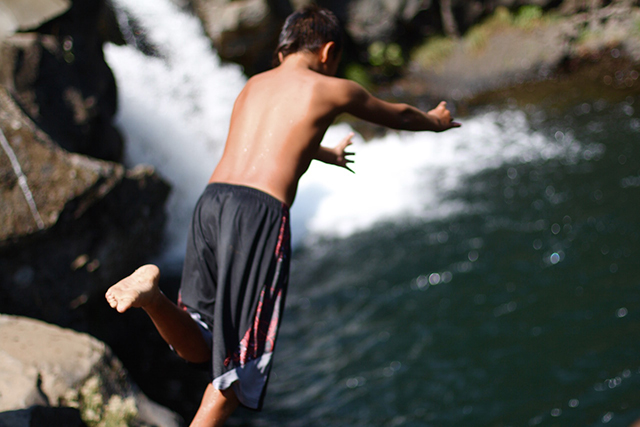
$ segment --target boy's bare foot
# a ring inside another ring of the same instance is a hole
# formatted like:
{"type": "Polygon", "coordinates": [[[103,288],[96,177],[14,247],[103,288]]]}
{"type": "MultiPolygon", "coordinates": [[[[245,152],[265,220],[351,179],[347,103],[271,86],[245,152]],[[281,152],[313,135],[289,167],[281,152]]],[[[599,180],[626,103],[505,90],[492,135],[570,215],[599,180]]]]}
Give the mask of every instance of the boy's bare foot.
{"type": "Polygon", "coordinates": [[[132,307],[144,307],[152,303],[161,293],[158,284],[160,273],[157,266],[150,264],[139,268],[133,273],[109,288],[105,295],[106,298],[111,307],[122,313],[132,307]]]}

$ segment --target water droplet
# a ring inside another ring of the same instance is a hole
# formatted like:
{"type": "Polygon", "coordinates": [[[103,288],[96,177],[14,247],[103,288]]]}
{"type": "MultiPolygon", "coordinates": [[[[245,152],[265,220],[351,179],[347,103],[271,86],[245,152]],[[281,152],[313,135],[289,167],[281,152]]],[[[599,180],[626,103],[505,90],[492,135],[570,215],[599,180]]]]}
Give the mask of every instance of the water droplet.
{"type": "Polygon", "coordinates": [[[366,380],[362,377],[356,377],[354,378],[349,378],[346,382],[347,387],[352,389],[361,386],[365,384],[366,380]]]}
{"type": "Polygon", "coordinates": [[[486,296],[482,294],[478,294],[474,296],[474,303],[477,305],[481,305],[485,303],[486,301],[486,296]]]}
{"type": "Polygon", "coordinates": [[[628,312],[627,308],[623,307],[619,309],[618,309],[616,314],[618,318],[622,318],[626,316],[628,313],[628,312]]]}
{"type": "Polygon", "coordinates": [[[540,250],[542,247],[542,241],[539,239],[537,239],[533,241],[533,248],[536,250],[540,250]]]}
{"type": "Polygon", "coordinates": [[[427,276],[421,275],[416,280],[416,284],[419,290],[420,289],[422,290],[429,286],[429,280],[427,276]]]}
{"type": "Polygon", "coordinates": [[[554,235],[558,235],[561,229],[561,228],[559,224],[554,224],[551,226],[551,230],[554,235]]]}
{"type": "Polygon", "coordinates": [[[552,417],[558,417],[562,414],[562,410],[559,408],[555,408],[553,409],[552,409],[550,414],[551,414],[552,417]]]}
{"type": "Polygon", "coordinates": [[[441,277],[439,273],[432,273],[429,277],[429,279],[428,280],[430,285],[436,285],[440,283],[441,281],[441,277]]]}
{"type": "Polygon", "coordinates": [[[474,262],[478,260],[479,256],[478,252],[474,250],[468,253],[468,257],[469,261],[474,262]]]}
{"type": "Polygon", "coordinates": [[[551,264],[557,264],[560,260],[560,255],[557,253],[555,253],[551,254],[549,261],[550,259],[551,264]]]}
{"type": "Polygon", "coordinates": [[[506,187],[504,190],[503,195],[504,193],[505,198],[510,199],[515,195],[515,190],[511,187],[506,187]]]}
{"type": "Polygon", "coordinates": [[[587,103],[583,103],[580,108],[581,112],[584,114],[588,114],[591,110],[591,105],[587,103]]]}
{"type": "Polygon", "coordinates": [[[453,276],[451,272],[450,271],[446,271],[441,274],[442,279],[442,283],[447,283],[451,282],[453,276]]]}
{"type": "Polygon", "coordinates": [[[552,186],[548,186],[545,191],[545,193],[548,197],[552,197],[555,193],[555,188],[552,186]]]}
{"type": "Polygon", "coordinates": [[[602,417],[602,421],[603,423],[607,423],[611,421],[612,420],[614,416],[613,412],[608,412],[602,417]]]}
{"type": "Polygon", "coordinates": [[[570,399],[568,405],[570,406],[568,407],[574,408],[578,406],[579,404],[579,400],[577,399],[570,399]]]}

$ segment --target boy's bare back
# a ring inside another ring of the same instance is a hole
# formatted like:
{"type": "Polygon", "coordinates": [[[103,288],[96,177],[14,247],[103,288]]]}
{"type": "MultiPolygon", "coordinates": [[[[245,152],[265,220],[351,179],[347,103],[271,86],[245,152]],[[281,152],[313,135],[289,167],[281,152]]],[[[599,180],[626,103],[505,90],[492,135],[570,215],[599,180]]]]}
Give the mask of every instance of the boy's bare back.
{"type": "Polygon", "coordinates": [[[256,188],[273,196],[289,206],[293,203],[299,180],[314,159],[345,167],[351,160],[345,160],[344,148],[350,144],[349,137],[333,150],[324,148],[319,145],[327,129],[339,114],[348,113],[365,120],[395,129],[442,131],[460,125],[454,122],[444,102],[428,113],[406,104],[389,103],[374,97],[353,81],[333,77],[341,57],[332,41],[323,45],[319,52],[303,51],[288,55],[278,67],[251,78],[237,99],[233,109],[228,137],[222,158],[211,177],[209,182],[223,182],[256,188]]]}
{"type": "Polygon", "coordinates": [[[323,134],[336,116],[329,108],[322,108],[322,92],[325,80],[330,78],[288,61],[279,67],[251,78],[237,99],[233,109],[228,137],[223,156],[211,177],[210,182],[224,182],[258,188],[290,206],[294,199],[298,180],[315,156],[323,134]]]}

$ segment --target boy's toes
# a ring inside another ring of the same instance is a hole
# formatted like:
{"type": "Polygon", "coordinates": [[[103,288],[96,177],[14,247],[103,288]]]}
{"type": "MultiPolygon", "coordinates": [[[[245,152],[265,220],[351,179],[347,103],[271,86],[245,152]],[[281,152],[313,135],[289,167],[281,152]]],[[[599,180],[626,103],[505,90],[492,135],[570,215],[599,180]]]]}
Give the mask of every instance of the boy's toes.
{"type": "Polygon", "coordinates": [[[104,295],[111,308],[115,308],[117,305],[117,301],[115,297],[112,294],[108,293],[104,295]]]}
{"type": "Polygon", "coordinates": [[[105,295],[105,297],[110,306],[116,310],[121,313],[125,311],[130,308],[134,300],[135,299],[126,293],[128,292],[123,292],[115,285],[109,289],[105,295]]]}

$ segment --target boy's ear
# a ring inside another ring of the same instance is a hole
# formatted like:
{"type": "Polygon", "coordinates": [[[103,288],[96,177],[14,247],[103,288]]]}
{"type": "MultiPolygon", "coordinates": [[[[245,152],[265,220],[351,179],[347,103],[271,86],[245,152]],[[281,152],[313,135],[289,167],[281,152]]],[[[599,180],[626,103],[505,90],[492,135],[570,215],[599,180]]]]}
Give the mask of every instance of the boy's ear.
{"type": "Polygon", "coordinates": [[[335,42],[331,41],[329,41],[322,46],[320,52],[320,59],[322,63],[327,63],[328,59],[333,57],[335,48],[335,42]]]}

